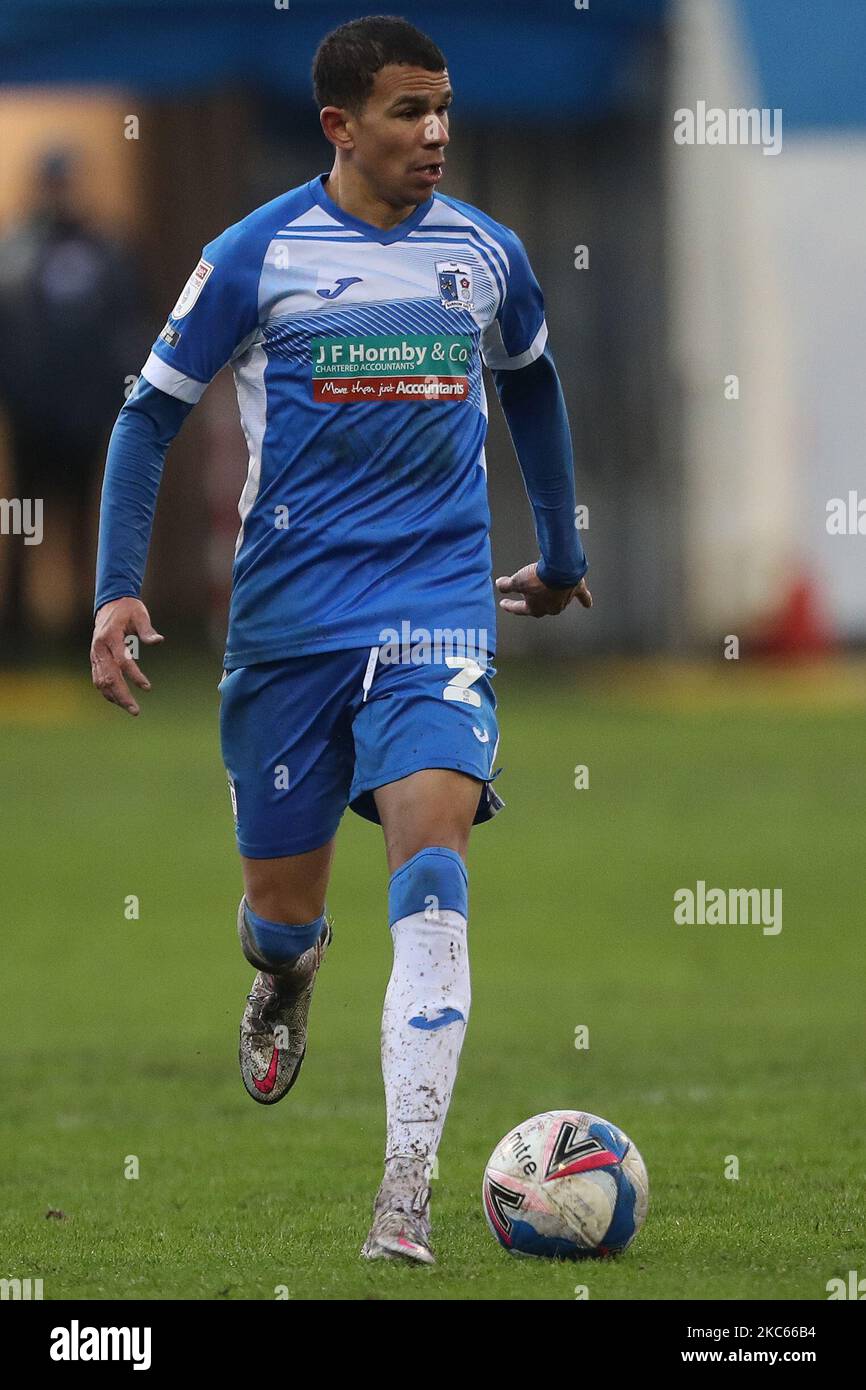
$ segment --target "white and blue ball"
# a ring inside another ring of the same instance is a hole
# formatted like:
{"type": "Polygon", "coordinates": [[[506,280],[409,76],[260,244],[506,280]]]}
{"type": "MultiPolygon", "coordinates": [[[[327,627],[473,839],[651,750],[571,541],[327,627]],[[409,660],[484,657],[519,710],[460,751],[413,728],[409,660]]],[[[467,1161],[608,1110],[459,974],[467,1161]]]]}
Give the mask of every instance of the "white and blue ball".
{"type": "Polygon", "coordinates": [[[538,1114],[508,1133],[493,1152],[484,1173],[483,1204],[489,1227],[502,1246],[512,1254],[562,1259],[611,1256],[627,1249],[645,1222],[648,1204],[648,1174],[640,1154],[629,1138],[616,1125],[586,1111],[558,1110],[538,1114]]]}

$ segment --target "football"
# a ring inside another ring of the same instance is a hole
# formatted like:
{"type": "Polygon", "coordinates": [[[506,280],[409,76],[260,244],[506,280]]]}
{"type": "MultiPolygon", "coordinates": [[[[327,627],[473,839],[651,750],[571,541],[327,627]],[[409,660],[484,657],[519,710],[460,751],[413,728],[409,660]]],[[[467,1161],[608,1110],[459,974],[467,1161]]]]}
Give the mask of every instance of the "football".
{"type": "Polygon", "coordinates": [[[648,1174],[638,1149],[617,1126],[589,1112],[557,1110],[540,1113],[510,1131],[496,1147],[487,1165],[483,1183],[483,1205],[490,1229],[502,1246],[512,1254],[572,1260],[613,1255],[626,1249],[644,1224],[648,1205],[648,1174]]]}

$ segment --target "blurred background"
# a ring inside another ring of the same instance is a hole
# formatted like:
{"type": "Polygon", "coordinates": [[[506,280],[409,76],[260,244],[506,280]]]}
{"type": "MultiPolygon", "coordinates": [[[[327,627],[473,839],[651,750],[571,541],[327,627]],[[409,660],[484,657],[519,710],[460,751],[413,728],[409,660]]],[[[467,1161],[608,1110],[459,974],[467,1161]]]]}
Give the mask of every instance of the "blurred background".
{"type": "MultiPolygon", "coordinates": [[[[583,533],[597,605],[590,620],[501,624],[501,651],[595,652],[716,652],[731,632],[761,649],[802,653],[866,638],[862,536],[827,534],[827,505],[862,482],[866,295],[861,232],[866,211],[866,9],[860,0],[793,0],[592,0],[592,4],[443,1],[436,7],[405,3],[398,12],[430,31],[448,58],[456,99],[445,192],[469,200],[519,231],[545,292],[552,343],[570,409],[583,533]],[[783,152],[770,157],[757,145],[676,144],[675,110],[705,106],[782,108],[783,152]]],[[[0,622],[7,665],[64,640],[87,643],[98,493],[107,433],[202,244],[257,205],[331,166],[309,85],[311,55],[326,29],[378,7],[300,0],[95,0],[6,0],[0,15],[0,497],[44,497],[44,540],[0,535],[0,622]]],[[[168,456],[144,595],[160,628],[221,651],[245,452],[229,370],[217,377],[168,456]]],[[[491,382],[488,456],[496,572],[511,571],[534,554],[530,514],[491,382]]]]}

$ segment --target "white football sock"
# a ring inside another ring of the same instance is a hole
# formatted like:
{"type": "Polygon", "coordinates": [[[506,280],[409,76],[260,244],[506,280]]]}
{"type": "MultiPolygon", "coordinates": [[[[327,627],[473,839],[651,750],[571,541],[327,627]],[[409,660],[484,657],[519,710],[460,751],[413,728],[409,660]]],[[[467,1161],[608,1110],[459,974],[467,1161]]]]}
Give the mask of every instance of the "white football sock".
{"type": "Polygon", "coordinates": [[[454,1085],[471,999],[465,916],[455,910],[431,910],[402,918],[391,926],[395,959],[385,998],[382,1026],[382,1068],[385,1087],[387,1120],[386,1161],[391,1168],[396,1157],[421,1159],[428,1180],[439,1145],[454,1085]]]}

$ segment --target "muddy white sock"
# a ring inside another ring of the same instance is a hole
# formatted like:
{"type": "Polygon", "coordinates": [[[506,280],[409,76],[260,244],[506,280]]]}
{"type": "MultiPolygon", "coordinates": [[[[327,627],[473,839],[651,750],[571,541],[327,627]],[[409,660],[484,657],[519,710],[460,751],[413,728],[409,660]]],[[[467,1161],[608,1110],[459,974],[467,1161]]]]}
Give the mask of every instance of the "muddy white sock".
{"type": "Polygon", "coordinates": [[[389,898],[394,955],[393,967],[385,998],[382,1027],[382,1064],[387,1113],[386,1172],[400,1168],[393,1160],[400,1157],[422,1160],[427,1179],[437,1152],[456,1077],[471,999],[467,944],[467,877],[461,858],[453,851],[437,847],[420,851],[392,877],[389,898]],[[423,904],[422,909],[406,912],[402,909],[423,904]]]}

